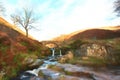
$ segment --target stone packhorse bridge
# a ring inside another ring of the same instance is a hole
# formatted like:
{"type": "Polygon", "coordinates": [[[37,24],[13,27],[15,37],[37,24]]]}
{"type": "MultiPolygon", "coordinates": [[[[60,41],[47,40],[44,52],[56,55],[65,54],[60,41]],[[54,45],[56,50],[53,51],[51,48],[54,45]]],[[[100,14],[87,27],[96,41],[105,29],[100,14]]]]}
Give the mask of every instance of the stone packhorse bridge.
{"type": "Polygon", "coordinates": [[[42,44],[50,48],[59,48],[60,46],[59,45],[60,43],[56,41],[43,41],[42,44]]]}

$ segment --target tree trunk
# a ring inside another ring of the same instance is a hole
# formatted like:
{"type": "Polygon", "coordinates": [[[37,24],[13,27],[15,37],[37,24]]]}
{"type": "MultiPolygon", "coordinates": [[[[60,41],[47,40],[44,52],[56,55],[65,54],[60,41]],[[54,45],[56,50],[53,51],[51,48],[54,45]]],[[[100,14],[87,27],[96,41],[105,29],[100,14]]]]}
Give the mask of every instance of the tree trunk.
{"type": "Polygon", "coordinates": [[[28,37],[28,29],[24,29],[26,30],[26,37],[28,37]]]}

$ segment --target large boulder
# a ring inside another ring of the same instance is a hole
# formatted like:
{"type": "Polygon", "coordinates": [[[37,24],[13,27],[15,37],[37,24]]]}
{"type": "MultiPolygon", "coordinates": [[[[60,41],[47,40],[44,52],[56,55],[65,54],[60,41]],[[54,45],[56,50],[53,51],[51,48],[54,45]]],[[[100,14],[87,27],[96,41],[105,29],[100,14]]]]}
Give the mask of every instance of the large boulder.
{"type": "Polygon", "coordinates": [[[34,63],[34,62],[38,57],[34,55],[30,56],[28,56],[23,60],[22,64],[25,65],[29,65],[33,63],[34,63]]]}
{"type": "Polygon", "coordinates": [[[66,54],[66,55],[63,56],[58,59],[59,62],[62,63],[63,63],[69,60],[73,59],[74,56],[72,51],[68,51],[66,54]]]}
{"type": "Polygon", "coordinates": [[[23,65],[29,67],[27,68],[31,69],[37,68],[44,63],[43,60],[38,59],[38,57],[34,55],[30,56],[28,56],[24,59],[22,63],[23,65]]]}

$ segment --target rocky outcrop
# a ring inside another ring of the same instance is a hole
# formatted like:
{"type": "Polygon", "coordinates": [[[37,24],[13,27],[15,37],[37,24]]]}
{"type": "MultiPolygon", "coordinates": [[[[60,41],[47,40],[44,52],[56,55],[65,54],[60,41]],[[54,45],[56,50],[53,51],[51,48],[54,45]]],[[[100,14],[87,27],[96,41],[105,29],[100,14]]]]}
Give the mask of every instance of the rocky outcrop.
{"type": "Polygon", "coordinates": [[[106,58],[111,56],[112,54],[112,47],[104,44],[104,45],[97,43],[90,43],[88,44],[84,44],[81,46],[79,47],[81,48],[76,49],[75,52],[76,56],[90,56],[102,58],[106,58]]]}

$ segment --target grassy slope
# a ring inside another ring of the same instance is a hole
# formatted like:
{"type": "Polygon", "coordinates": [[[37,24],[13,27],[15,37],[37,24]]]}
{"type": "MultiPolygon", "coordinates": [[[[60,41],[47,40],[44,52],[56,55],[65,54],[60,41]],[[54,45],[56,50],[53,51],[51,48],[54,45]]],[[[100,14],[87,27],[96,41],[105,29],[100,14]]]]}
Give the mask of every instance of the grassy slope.
{"type": "MultiPolygon", "coordinates": [[[[26,35],[24,34],[26,33],[21,30],[15,25],[13,25],[11,24],[1,17],[0,18],[0,24],[12,29],[18,32],[23,35],[26,35]]],[[[33,37],[29,35],[29,38],[35,39],[33,37]]]]}
{"type": "Polygon", "coordinates": [[[83,39],[75,40],[77,39],[67,41],[63,43],[61,47],[63,53],[63,50],[65,54],[67,50],[68,52],[69,50],[73,52],[75,56],[74,58],[66,62],[68,63],[80,65],[84,65],[89,66],[98,67],[112,65],[116,66],[120,66],[120,38],[112,38],[114,39],[109,39],[95,40],[87,39],[83,39]],[[103,59],[105,58],[101,58],[89,56],[79,56],[76,54],[76,50],[80,50],[79,49],[81,45],[90,44],[95,44],[93,43],[103,45],[107,46],[105,45],[107,45],[111,46],[112,50],[111,51],[112,55],[107,58],[103,59]]]}
{"type": "MultiPolygon", "coordinates": [[[[24,69],[28,66],[24,64],[23,64],[25,59],[28,57],[34,58],[34,56],[38,57],[42,57],[48,55],[50,53],[48,49],[39,42],[33,39],[29,38],[28,38],[23,34],[21,34],[22,32],[14,26],[9,23],[3,19],[1,17],[0,19],[0,71],[3,70],[5,70],[6,74],[7,77],[11,77],[16,76],[17,72],[22,69],[24,69]]],[[[3,80],[5,79],[6,80],[5,77],[3,80]]]]}
{"type": "Polygon", "coordinates": [[[17,31],[22,34],[26,34],[24,32],[17,27],[7,22],[6,20],[1,17],[0,18],[0,24],[5,26],[9,28],[13,28],[12,29],[17,31]]]}

